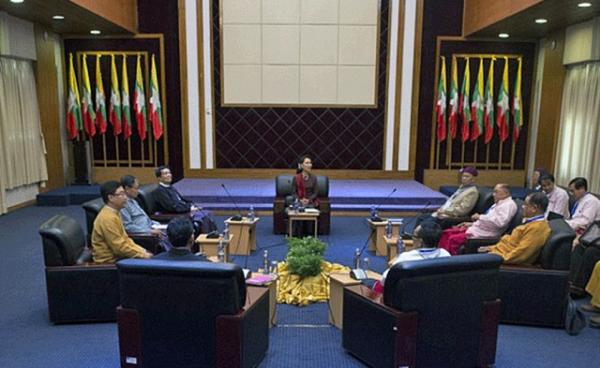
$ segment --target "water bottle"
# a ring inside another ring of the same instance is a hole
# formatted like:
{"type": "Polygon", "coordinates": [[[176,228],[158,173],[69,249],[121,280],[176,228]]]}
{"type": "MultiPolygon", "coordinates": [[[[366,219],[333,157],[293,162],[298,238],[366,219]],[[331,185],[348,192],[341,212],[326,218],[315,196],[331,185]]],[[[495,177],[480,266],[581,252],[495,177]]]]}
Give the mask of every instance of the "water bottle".
{"type": "Polygon", "coordinates": [[[255,219],[255,214],[254,207],[252,206],[250,206],[248,216],[250,221],[253,222],[255,219]]]}
{"type": "Polygon", "coordinates": [[[222,237],[219,241],[217,251],[218,261],[221,263],[225,262],[225,248],[223,239],[222,237]]]}
{"type": "Polygon", "coordinates": [[[401,236],[399,236],[396,245],[396,251],[397,255],[399,255],[405,251],[405,245],[401,236]]]}
{"type": "Polygon", "coordinates": [[[225,225],[225,228],[223,232],[223,239],[227,241],[231,240],[229,238],[229,225],[227,222],[225,225]]]}
{"type": "Polygon", "coordinates": [[[370,259],[367,257],[366,256],[363,260],[363,269],[366,271],[368,271],[370,267],[370,259]]]}
{"type": "Polygon", "coordinates": [[[370,216],[372,220],[376,218],[377,218],[377,211],[375,206],[373,206],[375,205],[371,206],[370,211],[370,216]]]}
{"type": "Polygon", "coordinates": [[[278,262],[276,260],[272,260],[274,261],[271,261],[271,268],[270,273],[273,274],[277,274],[278,266],[278,262]]]}
{"type": "Polygon", "coordinates": [[[263,255],[263,274],[269,274],[269,263],[268,254],[268,250],[264,250],[263,255]]]}
{"type": "Polygon", "coordinates": [[[298,211],[299,206],[299,202],[298,198],[295,198],[294,201],[293,205],[293,209],[294,211],[298,211]]]}
{"type": "Polygon", "coordinates": [[[391,220],[388,220],[386,226],[386,236],[387,238],[391,238],[392,236],[392,224],[391,220]]]}
{"type": "Polygon", "coordinates": [[[356,248],[353,261],[354,267],[354,269],[360,269],[360,257],[361,253],[359,248],[356,248]]]}

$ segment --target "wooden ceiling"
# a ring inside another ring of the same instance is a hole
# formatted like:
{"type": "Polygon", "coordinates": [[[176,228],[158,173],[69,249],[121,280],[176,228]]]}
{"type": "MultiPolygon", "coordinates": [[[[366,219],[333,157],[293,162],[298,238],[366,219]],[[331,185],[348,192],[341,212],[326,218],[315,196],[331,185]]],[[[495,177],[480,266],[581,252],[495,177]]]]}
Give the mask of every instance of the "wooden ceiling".
{"type": "Polygon", "coordinates": [[[121,26],[114,23],[94,13],[67,0],[26,0],[22,3],[13,3],[8,0],[0,0],[0,11],[4,11],[13,16],[43,25],[55,32],[60,34],[79,35],[90,35],[90,30],[95,29],[100,30],[103,35],[128,35],[132,33],[121,26]],[[53,15],[61,15],[65,17],[63,20],[53,20],[53,15]]]}
{"type": "Polygon", "coordinates": [[[464,36],[468,37],[497,38],[499,33],[508,33],[511,39],[539,39],[556,30],[563,29],[571,25],[586,21],[600,15],[600,0],[586,0],[593,5],[588,8],[581,8],[576,5],[584,0],[545,0],[518,13],[470,34],[464,36]],[[534,20],[539,18],[543,18],[549,21],[544,24],[536,24],[534,20]]]}

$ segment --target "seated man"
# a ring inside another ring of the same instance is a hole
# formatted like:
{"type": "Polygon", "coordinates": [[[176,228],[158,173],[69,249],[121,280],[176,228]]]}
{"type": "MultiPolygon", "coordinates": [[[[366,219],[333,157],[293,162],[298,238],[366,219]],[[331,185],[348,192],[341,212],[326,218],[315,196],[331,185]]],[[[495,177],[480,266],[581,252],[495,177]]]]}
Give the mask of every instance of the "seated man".
{"type": "MultiPolygon", "coordinates": [[[[442,233],[440,226],[434,223],[423,223],[415,232],[413,236],[415,249],[397,255],[390,263],[390,268],[397,263],[409,261],[414,261],[444,257],[449,257],[450,255],[446,250],[438,248],[438,244],[442,233]]],[[[383,291],[381,287],[385,284],[385,279],[390,269],[386,269],[383,274],[380,283],[376,283],[373,290],[381,292],[383,291]]]]}
{"type": "Polygon", "coordinates": [[[563,189],[555,185],[555,179],[553,175],[548,173],[541,176],[539,180],[542,189],[546,194],[548,198],[549,202],[548,210],[546,212],[546,218],[549,212],[552,212],[561,215],[565,220],[570,218],[569,209],[569,197],[567,192],[563,189]]]}
{"type": "Polygon", "coordinates": [[[153,255],[137,244],[130,238],[126,234],[119,212],[126,204],[127,198],[125,191],[118,181],[107,181],[100,188],[102,198],[105,204],[95,219],[91,238],[93,259],[95,263],[114,263],[120,259],[125,258],[149,258],[153,255]]]}
{"type": "Polygon", "coordinates": [[[527,196],[523,205],[523,224],[516,227],[510,235],[504,235],[496,245],[485,247],[480,247],[479,251],[484,253],[488,251],[502,256],[505,264],[527,265],[531,265],[537,261],[540,252],[550,235],[551,230],[544,216],[548,206],[548,199],[543,192],[534,192],[527,196]]]}
{"type": "Polygon", "coordinates": [[[120,182],[124,189],[127,196],[127,201],[124,208],[120,212],[121,217],[124,226],[127,233],[134,234],[136,233],[162,235],[162,232],[155,227],[161,226],[158,222],[151,220],[144,210],[141,207],[135,198],[138,196],[139,190],[139,183],[138,179],[130,175],[126,175],[122,177],[120,182]]]}
{"type": "Polygon", "coordinates": [[[443,231],[439,247],[446,250],[453,255],[457,254],[460,247],[466,243],[467,238],[498,238],[505,232],[511,220],[517,212],[517,206],[512,198],[508,184],[497,184],[493,191],[494,204],[485,214],[475,214],[471,217],[474,222],[468,222],[461,224],[457,227],[449,229],[443,231]]]}
{"type": "Polygon", "coordinates": [[[154,171],[159,183],[159,187],[156,191],[156,197],[160,211],[174,213],[190,213],[193,220],[199,227],[196,232],[199,233],[208,233],[218,229],[209,212],[203,210],[182,196],[172,185],[172,174],[170,168],[166,166],[160,166],[154,171]]]}
{"type": "Polygon", "coordinates": [[[155,259],[159,259],[181,261],[208,261],[203,255],[193,254],[191,250],[194,243],[194,229],[191,221],[184,217],[177,217],[170,221],[167,228],[167,235],[171,248],[166,252],[161,253],[153,257],[155,259]]]}
{"type": "MultiPolygon", "coordinates": [[[[417,221],[417,226],[424,222],[437,222],[443,229],[448,228],[461,222],[465,217],[469,215],[472,210],[476,205],[479,195],[475,182],[478,172],[474,167],[465,167],[460,171],[461,175],[461,184],[455,193],[447,199],[443,206],[431,215],[422,215],[417,221]]],[[[417,230],[418,226],[414,229],[417,230]]]]}
{"type": "Polygon", "coordinates": [[[570,213],[571,217],[567,222],[571,227],[579,235],[584,232],[588,225],[595,221],[600,221],[600,200],[592,194],[587,192],[588,186],[587,179],[580,177],[578,177],[571,180],[569,184],[569,192],[572,194],[576,201],[570,213]]]}
{"type": "MultiPolygon", "coordinates": [[[[586,287],[586,290],[592,297],[589,304],[582,305],[580,308],[584,311],[593,313],[600,314],[600,261],[595,264],[593,272],[589,281],[586,287]]],[[[596,315],[598,316],[591,317],[589,323],[590,327],[600,328],[600,315],[596,315]]]]}

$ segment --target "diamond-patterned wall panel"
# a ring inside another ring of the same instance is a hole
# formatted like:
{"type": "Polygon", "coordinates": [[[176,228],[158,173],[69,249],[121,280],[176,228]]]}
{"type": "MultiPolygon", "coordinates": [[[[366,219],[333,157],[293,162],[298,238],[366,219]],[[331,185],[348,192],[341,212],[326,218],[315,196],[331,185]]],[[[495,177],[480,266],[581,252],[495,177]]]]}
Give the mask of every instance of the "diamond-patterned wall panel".
{"type": "Polygon", "coordinates": [[[388,30],[388,0],[381,0],[380,24],[377,108],[241,108],[220,106],[221,97],[219,8],[220,1],[213,1],[213,30],[214,90],[216,134],[216,168],[290,168],[301,155],[306,153],[312,155],[317,168],[330,169],[359,169],[378,170],[382,169],[383,155],[383,143],[386,91],[386,74],[388,30]]]}

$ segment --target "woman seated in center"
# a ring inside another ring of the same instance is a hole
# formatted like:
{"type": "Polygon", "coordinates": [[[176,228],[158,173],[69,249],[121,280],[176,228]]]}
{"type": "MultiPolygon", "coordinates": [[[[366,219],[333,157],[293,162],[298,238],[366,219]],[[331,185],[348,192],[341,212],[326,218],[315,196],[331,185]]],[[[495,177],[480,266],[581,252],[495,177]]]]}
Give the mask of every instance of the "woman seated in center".
{"type": "MultiPolygon", "coordinates": [[[[301,208],[319,208],[317,181],[317,177],[312,172],[312,160],[310,156],[304,154],[298,161],[297,171],[294,179],[292,182],[292,189],[294,200],[301,208]]],[[[294,235],[299,237],[312,235],[314,232],[313,223],[306,221],[296,221],[294,224],[294,235]]]]}

